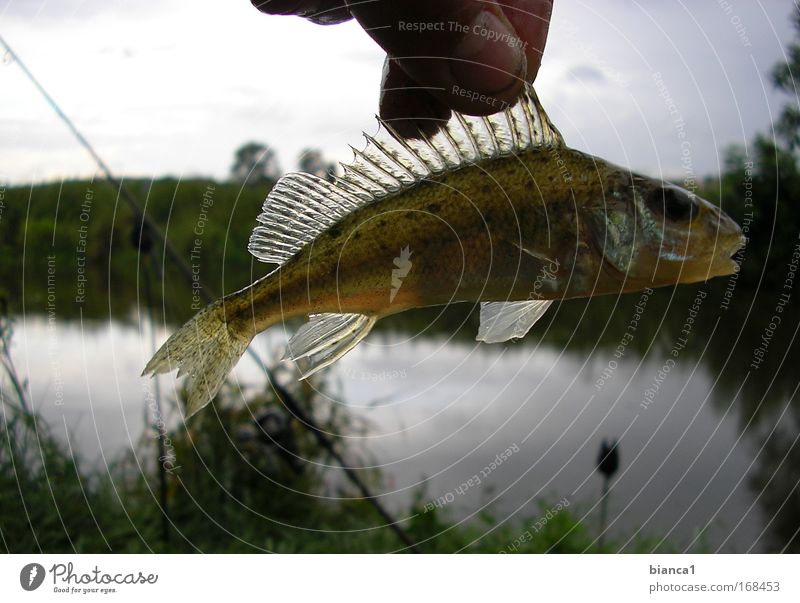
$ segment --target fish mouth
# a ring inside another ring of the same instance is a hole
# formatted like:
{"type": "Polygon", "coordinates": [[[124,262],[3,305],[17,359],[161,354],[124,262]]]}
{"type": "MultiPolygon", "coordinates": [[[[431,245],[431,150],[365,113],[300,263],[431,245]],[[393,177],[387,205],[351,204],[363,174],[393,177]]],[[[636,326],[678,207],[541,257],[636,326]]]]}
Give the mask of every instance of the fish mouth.
{"type": "Polygon", "coordinates": [[[646,287],[687,284],[707,281],[711,278],[730,275],[738,272],[740,262],[735,257],[745,245],[748,240],[739,232],[720,239],[713,252],[704,256],[686,257],[680,260],[665,258],[660,250],[639,258],[641,270],[646,270],[647,276],[643,277],[630,270],[624,271],[605,258],[603,264],[606,273],[625,282],[624,291],[636,291],[646,287]]]}
{"type": "Polygon", "coordinates": [[[711,233],[712,229],[716,231],[716,238],[712,254],[712,261],[708,269],[708,278],[733,274],[738,271],[740,262],[733,257],[747,244],[747,239],[744,235],[740,226],[719,207],[709,205],[706,221],[707,227],[707,232],[711,233]]]}
{"type": "Polygon", "coordinates": [[[712,264],[710,272],[710,276],[724,276],[732,274],[738,271],[739,267],[739,263],[735,258],[739,251],[745,247],[748,239],[740,233],[729,238],[729,240],[720,246],[719,251],[715,256],[715,260],[712,264]]]}
{"type": "Polygon", "coordinates": [[[624,267],[617,265],[595,238],[591,238],[591,248],[601,259],[602,270],[610,281],[622,283],[622,290],[626,292],[637,291],[647,287],[697,283],[719,276],[727,276],[738,272],[741,259],[736,257],[748,241],[738,224],[718,209],[713,214],[715,225],[697,229],[692,240],[683,240],[673,252],[661,239],[657,245],[643,245],[637,253],[633,253],[624,267]],[[691,251],[687,256],[686,251],[691,251]]]}

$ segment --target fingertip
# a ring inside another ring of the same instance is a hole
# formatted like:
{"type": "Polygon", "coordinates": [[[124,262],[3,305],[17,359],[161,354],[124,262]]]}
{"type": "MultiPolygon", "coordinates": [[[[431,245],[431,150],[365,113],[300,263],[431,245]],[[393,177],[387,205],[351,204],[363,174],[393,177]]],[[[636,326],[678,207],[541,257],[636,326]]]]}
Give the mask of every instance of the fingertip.
{"type": "Polygon", "coordinates": [[[510,23],[499,10],[481,10],[462,14],[461,20],[448,22],[445,27],[450,32],[449,42],[433,48],[426,55],[404,54],[396,59],[397,63],[417,81],[427,84],[432,95],[453,110],[472,115],[488,115],[500,111],[517,98],[527,78],[527,60],[522,43],[510,23]]]}
{"type": "Polygon", "coordinates": [[[531,83],[535,80],[539,70],[548,35],[553,6],[553,0],[506,0],[502,6],[504,14],[519,36],[522,42],[527,62],[527,71],[525,79],[531,83]]]}
{"type": "Polygon", "coordinates": [[[526,78],[527,60],[512,26],[498,5],[493,2],[466,2],[455,0],[389,2],[383,1],[351,5],[351,10],[362,26],[415,81],[424,84],[440,103],[455,110],[476,115],[486,115],[499,111],[518,96],[526,78]]]}
{"type": "Polygon", "coordinates": [[[433,135],[447,122],[451,115],[451,110],[437,99],[428,88],[417,83],[395,61],[388,58],[384,65],[383,79],[381,89],[379,114],[382,120],[388,123],[403,138],[415,139],[425,135],[433,135]]]}
{"type": "Polygon", "coordinates": [[[464,29],[461,39],[454,49],[450,69],[454,83],[459,89],[501,98],[506,94],[513,94],[518,86],[518,80],[525,77],[526,67],[526,59],[522,44],[511,24],[503,15],[484,10],[479,12],[464,29]]]}
{"type": "Polygon", "coordinates": [[[253,6],[262,12],[274,15],[292,15],[302,17],[320,25],[329,25],[343,22],[352,18],[346,0],[251,0],[253,6]]]}

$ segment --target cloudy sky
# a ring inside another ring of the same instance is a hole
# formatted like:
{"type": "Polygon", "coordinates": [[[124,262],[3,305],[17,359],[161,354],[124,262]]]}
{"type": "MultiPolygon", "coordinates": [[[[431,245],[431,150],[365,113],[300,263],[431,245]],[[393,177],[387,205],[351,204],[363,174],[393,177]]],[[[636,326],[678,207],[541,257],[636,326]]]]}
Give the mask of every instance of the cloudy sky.
{"type": "MultiPolygon", "coordinates": [[[[361,130],[373,131],[383,53],[354,23],[322,28],[296,18],[262,16],[245,0],[0,0],[0,32],[117,173],[127,175],[226,176],[235,147],[248,140],[264,141],[277,149],[284,170],[295,169],[298,152],[308,146],[320,147],[330,159],[349,160],[348,143],[358,144],[361,130]]],[[[679,177],[718,173],[725,146],[747,143],[757,131],[767,131],[775,115],[790,99],[773,91],[767,74],[793,36],[789,18],[793,0],[556,0],[549,42],[537,86],[546,108],[570,145],[654,176],[679,177]],[[679,128],[685,128],[686,138],[678,139],[679,128]]],[[[92,175],[95,166],[7,54],[0,66],[0,182],[21,183],[92,175]]]]}

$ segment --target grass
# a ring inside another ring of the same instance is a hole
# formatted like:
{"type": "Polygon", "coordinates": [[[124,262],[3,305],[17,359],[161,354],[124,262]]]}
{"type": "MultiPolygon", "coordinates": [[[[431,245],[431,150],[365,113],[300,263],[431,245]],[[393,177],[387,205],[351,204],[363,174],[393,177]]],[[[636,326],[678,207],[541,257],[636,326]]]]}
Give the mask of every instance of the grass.
{"type": "MultiPolygon", "coordinates": [[[[403,545],[372,506],[349,485],[332,486],[329,453],[319,446],[313,434],[288,415],[272,391],[250,393],[242,405],[242,393],[227,385],[209,409],[192,422],[189,431],[183,427],[168,430],[169,471],[160,472],[158,458],[162,454],[152,433],[144,437],[138,449],[107,467],[88,470],[70,448],[34,410],[25,396],[26,386],[16,375],[7,348],[10,329],[4,320],[2,357],[8,385],[0,390],[0,547],[6,553],[278,552],[283,553],[369,553],[403,551],[403,545]]],[[[425,493],[420,490],[411,505],[396,512],[406,533],[425,553],[541,553],[616,552],[614,541],[599,549],[592,529],[580,519],[582,510],[541,500],[533,516],[501,523],[490,509],[469,522],[456,522],[445,509],[424,510],[425,493]]],[[[321,415],[314,390],[309,385],[295,385],[290,394],[325,432],[352,433],[356,428],[345,414],[321,415]]],[[[360,477],[375,491],[380,490],[381,474],[373,470],[360,477]]],[[[335,448],[353,462],[368,461],[336,440],[335,448]]],[[[652,551],[655,540],[638,540],[629,550],[652,551]]],[[[658,548],[665,552],[671,549],[668,544],[658,548]]]]}

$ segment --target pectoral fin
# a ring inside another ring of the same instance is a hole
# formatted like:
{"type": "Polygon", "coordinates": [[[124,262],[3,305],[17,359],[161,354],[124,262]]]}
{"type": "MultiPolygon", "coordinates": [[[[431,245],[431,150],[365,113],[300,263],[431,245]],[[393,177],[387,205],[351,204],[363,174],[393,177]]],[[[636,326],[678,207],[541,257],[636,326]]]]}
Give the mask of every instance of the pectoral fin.
{"type": "Polygon", "coordinates": [[[498,343],[514,338],[521,338],[528,332],[535,322],[542,317],[553,300],[534,300],[532,301],[510,302],[485,302],[481,304],[479,331],[476,340],[488,343],[498,343]]]}

